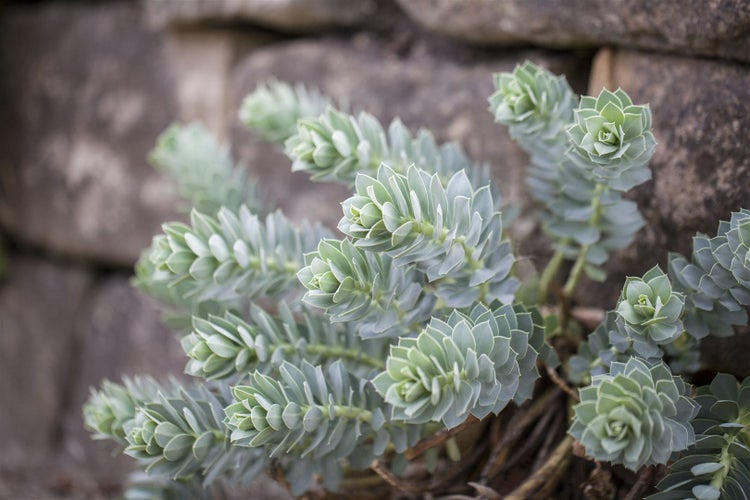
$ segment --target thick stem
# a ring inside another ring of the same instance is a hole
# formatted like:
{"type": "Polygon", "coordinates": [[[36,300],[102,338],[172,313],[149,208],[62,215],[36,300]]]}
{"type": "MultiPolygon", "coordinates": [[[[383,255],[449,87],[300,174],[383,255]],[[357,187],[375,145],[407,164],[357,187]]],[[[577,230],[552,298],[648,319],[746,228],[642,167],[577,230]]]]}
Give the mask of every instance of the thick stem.
{"type": "MultiPolygon", "coordinates": [[[[722,468],[715,472],[710,483],[710,485],[720,490],[722,489],[730,471],[732,466],[732,455],[729,451],[730,444],[725,445],[722,449],[719,462],[722,466],[722,468]]],[[[735,436],[732,440],[736,439],[735,436]]]]}
{"type": "MultiPolygon", "coordinates": [[[[564,260],[564,252],[558,248],[548,263],[541,276],[539,284],[539,295],[537,303],[541,305],[545,303],[549,292],[549,288],[553,280],[559,271],[561,265],[564,260]]],[[[562,246],[569,244],[569,239],[566,239],[559,243],[562,246]]]]}
{"type": "MultiPolygon", "coordinates": [[[[568,299],[571,297],[583,273],[585,266],[588,253],[592,244],[583,245],[575,262],[569,277],[564,286],[563,291],[563,296],[568,299]]],[[[605,184],[597,184],[593,195],[591,203],[593,211],[592,217],[589,222],[589,226],[596,227],[600,221],[601,215],[601,197],[605,188],[605,184]]]]}

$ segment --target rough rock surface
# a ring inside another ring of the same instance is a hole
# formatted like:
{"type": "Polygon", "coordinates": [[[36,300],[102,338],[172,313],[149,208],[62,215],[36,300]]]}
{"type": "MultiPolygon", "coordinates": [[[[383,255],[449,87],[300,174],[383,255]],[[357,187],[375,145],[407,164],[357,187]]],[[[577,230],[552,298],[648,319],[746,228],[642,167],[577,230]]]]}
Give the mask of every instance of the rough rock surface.
{"type": "Polygon", "coordinates": [[[80,305],[92,281],[92,275],[81,268],[62,265],[37,258],[11,255],[9,267],[0,284],[0,362],[4,374],[0,379],[0,399],[2,406],[0,413],[0,439],[4,451],[0,455],[0,470],[20,468],[47,455],[59,440],[61,431],[60,413],[70,401],[68,391],[74,368],[71,362],[75,347],[75,329],[80,320],[80,305]]]}
{"type": "MultiPolygon", "coordinates": [[[[618,50],[604,51],[597,56],[592,73],[592,94],[598,94],[603,85],[611,89],[621,87],[628,92],[635,102],[651,104],[654,133],[659,144],[651,164],[653,180],[636,189],[634,195],[648,224],[637,236],[636,244],[610,261],[613,278],[642,273],[657,262],[665,267],[668,250],[690,255],[693,235],[698,231],[714,236],[719,220],[728,220],[732,211],[750,206],[750,156],[747,151],[746,131],[750,126],[750,88],[747,84],[750,72],[746,66],[734,63],[618,50]]],[[[616,301],[619,280],[614,279],[604,292],[601,285],[588,286],[583,295],[609,308],[616,301]]]]}
{"type": "MultiPolygon", "coordinates": [[[[319,89],[339,102],[347,102],[349,110],[370,112],[386,124],[397,116],[415,132],[420,127],[431,129],[439,141],[458,140],[475,162],[489,162],[506,201],[521,204],[527,201],[523,177],[526,156],[511,140],[505,128],[496,124],[488,110],[487,98],[493,91],[492,72],[512,70],[517,63],[530,59],[568,76],[579,91],[588,73],[588,53],[561,54],[535,50],[500,52],[470,51],[442,45],[432,45],[406,38],[385,41],[370,33],[361,33],[352,40],[331,38],[314,41],[300,41],[281,44],[254,52],[238,65],[233,80],[232,101],[237,108],[243,97],[259,84],[273,77],[290,82],[301,82],[319,89]]],[[[293,219],[323,220],[333,227],[342,215],[335,202],[348,198],[348,190],[340,186],[309,182],[306,173],[291,174],[289,160],[272,147],[257,141],[235,121],[231,136],[233,145],[269,195],[293,219]]],[[[519,224],[516,229],[528,232],[529,228],[519,224]]]]}
{"type": "Polygon", "coordinates": [[[475,0],[397,0],[402,8],[414,19],[432,30],[460,39],[483,44],[501,45],[530,43],[559,48],[611,45],[651,49],[659,51],[711,56],[748,61],[750,56],[750,2],[746,0],[710,0],[686,2],[645,0],[624,2],[597,0],[509,0],[497,1],[475,0]]]}
{"type": "Polygon", "coordinates": [[[337,26],[349,26],[361,23],[376,9],[376,3],[372,0],[144,0],[149,21],[155,26],[204,24],[222,22],[234,23],[247,22],[294,33],[314,31],[337,26]]]}
{"type": "Polygon", "coordinates": [[[131,4],[117,3],[98,5],[55,3],[8,9],[0,19],[0,74],[14,76],[0,79],[0,115],[8,125],[0,135],[0,223],[17,240],[61,254],[113,264],[130,265],[163,221],[171,216],[174,199],[170,185],[147,164],[146,157],[158,133],[177,117],[177,107],[159,36],[141,27],[137,10],[131,4]]]}

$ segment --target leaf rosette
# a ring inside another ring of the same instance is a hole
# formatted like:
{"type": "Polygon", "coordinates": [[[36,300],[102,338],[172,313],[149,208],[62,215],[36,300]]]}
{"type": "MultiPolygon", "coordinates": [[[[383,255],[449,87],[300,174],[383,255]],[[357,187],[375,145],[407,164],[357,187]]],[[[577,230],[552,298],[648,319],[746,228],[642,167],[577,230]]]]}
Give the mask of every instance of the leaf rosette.
{"type": "Polygon", "coordinates": [[[530,397],[538,374],[535,363],[544,342],[540,317],[517,307],[495,305],[494,310],[479,304],[474,307],[469,316],[454,311],[446,322],[435,318],[416,338],[400,338],[398,345],[391,346],[391,353],[386,362],[386,370],[373,379],[373,385],[386,401],[394,407],[392,418],[413,423],[442,422],[449,428],[461,424],[470,414],[480,418],[499,412],[512,400],[520,402],[530,397]]]}
{"type": "Polygon", "coordinates": [[[634,105],[629,96],[621,88],[614,92],[603,89],[597,98],[586,96],[582,97],[578,108],[574,113],[575,121],[567,130],[572,145],[569,156],[574,162],[588,166],[595,178],[619,191],[625,191],[651,178],[651,172],[646,166],[654,151],[656,142],[651,130],[651,114],[648,105],[634,105]]]}
{"type": "Polygon", "coordinates": [[[521,65],[516,66],[512,73],[500,73],[493,75],[496,91],[489,99],[490,109],[493,113],[496,121],[510,127],[511,135],[522,144],[530,141],[537,142],[536,146],[555,143],[563,131],[563,127],[572,120],[572,111],[576,103],[575,96],[564,77],[554,75],[548,71],[528,61],[521,65]]]}
{"type": "Polygon", "coordinates": [[[671,343],[679,337],[684,330],[683,324],[680,319],[684,308],[684,299],[682,294],[673,291],[668,278],[657,265],[645,273],[642,278],[631,277],[627,279],[619,302],[616,311],[620,318],[624,319],[625,330],[635,341],[634,348],[639,352],[639,344],[644,343],[662,345],[671,343]]]}
{"type": "Polygon", "coordinates": [[[612,362],[610,374],[592,376],[592,386],[580,389],[580,403],[574,407],[575,417],[569,433],[583,444],[587,454],[598,460],[609,461],[635,471],[645,465],[666,464],[672,452],[684,450],[695,442],[695,434],[690,422],[698,411],[697,405],[689,397],[689,386],[679,377],[673,376],[665,364],[660,362],[651,368],[638,358],[631,358],[626,363],[612,362]]]}

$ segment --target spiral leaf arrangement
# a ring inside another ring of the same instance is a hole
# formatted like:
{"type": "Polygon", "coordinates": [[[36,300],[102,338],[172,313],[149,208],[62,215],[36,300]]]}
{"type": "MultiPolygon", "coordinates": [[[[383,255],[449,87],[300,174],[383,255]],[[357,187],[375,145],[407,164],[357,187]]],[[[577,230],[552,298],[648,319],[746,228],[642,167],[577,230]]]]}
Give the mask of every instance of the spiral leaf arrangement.
{"type": "Polygon", "coordinates": [[[94,391],[84,408],[85,425],[95,432],[98,439],[112,439],[124,447],[124,452],[137,460],[150,474],[180,480],[185,488],[190,488],[190,480],[198,472],[204,487],[219,479],[236,484],[247,484],[262,470],[266,459],[262,453],[240,453],[227,449],[228,435],[222,423],[223,418],[222,409],[229,404],[226,397],[203,386],[182,388],[175,381],[165,388],[149,378],[125,379],[123,386],[106,381],[100,391],[94,391]]]}
{"type": "Polygon", "coordinates": [[[262,373],[276,373],[282,362],[300,363],[303,359],[319,364],[329,364],[335,361],[342,361],[350,372],[362,375],[373,369],[384,366],[382,360],[386,344],[377,340],[363,341],[349,328],[332,325],[323,317],[304,309],[299,322],[286,302],[280,302],[278,319],[256,305],[251,306],[251,323],[234,314],[226,313],[224,317],[210,316],[206,319],[194,317],[192,333],[182,338],[182,347],[191,359],[186,368],[187,373],[209,379],[220,379],[258,371],[262,373]]]}
{"type": "Polygon", "coordinates": [[[417,424],[440,420],[449,428],[460,424],[471,414],[481,419],[491,413],[498,414],[512,399],[519,403],[530,397],[534,382],[538,376],[535,362],[543,346],[543,332],[538,314],[518,308],[496,304],[491,308],[477,303],[468,316],[455,312],[445,321],[435,319],[415,338],[400,338],[398,345],[391,346],[391,352],[386,362],[386,370],[372,380],[375,388],[393,408],[392,418],[417,424]]]}
{"type": "Polygon", "coordinates": [[[545,204],[547,210],[543,217],[546,232],[554,238],[560,257],[579,258],[581,270],[598,279],[603,279],[601,267],[610,252],[627,246],[644,223],[634,203],[623,199],[622,193],[649,179],[651,174],[647,165],[656,145],[650,129],[651,121],[648,106],[636,106],[621,89],[613,93],[605,90],[596,98],[584,96],[576,108],[575,97],[565,81],[528,61],[511,72],[495,75],[496,92],[490,99],[490,108],[498,122],[508,125],[511,134],[530,155],[531,165],[527,176],[533,197],[545,204]]]}
{"type": "Polygon", "coordinates": [[[697,412],[697,405],[688,398],[689,390],[680,377],[674,377],[664,364],[660,363],[651,368],[636,358],[631,358],[625,364],[613,362],[609,374],[593,376],[591,385],[580,390],[581,401],[575,408],[575,417],[569,432],[585,446],[587,454],[598,460],[604,460],[623,465],[634,471],[645,465],[666,464],[672,452],[685,449],[695,441],[695,435],[690,423],[697,412]]]}
{"type": "Polygon", "coordinates": [[[750,211],[744,209],[739,212],[733,213],[729,222],[721,221],[716,235],[713,239],[699,233],[694,239],[693,251],[690,262],[681,255],[673,253],[669,257],[669,274],[677,289],[686,295],[687,314],[684,320],[688,333],[700,340],[708,335],[721,336],[734,335],[733,325],[746,325],[748,318],[744,306],[750,305],[750,260],[748,256],[750,237],[750,211]]]}
{"type": "Polygon", "coordinates": [[[326,310],[332,322],[359,322],[358,333],[365,338],[383,335],[396,336],[407,331],[411,324],[424,322],[433,310],[435,299],[433,295],[425,292],[423,276],[412,266],[396,266],[389,255],[366,252],[348,240],[334,240],[324,239],[319,243],[317,252],[307,255],[307,265],[296,274],[300,281],[308,290],[303,299],[306,304],[326,310]]]}
{"type": "MultiPolygon", "coordinates": [[[[299,368],[287,362],[281,364],[278,379],[256,372],[251,376],[251,385],[239,385],[233,388],[235,403],[226,407],[226,423],[231,432],[231,440],[237,447],[266,448],[270,457],[291,456],[327,463],[326,467],[333,468],[339,460],[346,458],[351,466],[357,468],[367,468],[375,456],[382,455],[389,444],[393,444],[397,452],[402,452],[417,441],[421,434],[421,427],[416,425],[387,422],[382,402],[369,385],[367,378],[358,378],[346,371],[340,362],[334,362],[325,369],[303,361],[299,368]]],[[[328,478],[330,488],[335,489],[338,473],[328,478]]]]}
{"type": "Polygon", "coordinates": [[[175,286],[187,281],[190,287],[189,294],[194,295],[200,300],[212,299],[231,300],[241,297],[277,296],[287,292],[297,284],[295,276],[302,262],[304,252],[312,250],[323,232],[320,228],[314,227],[301,231],[295,227],[279,212],[269,213],[264,222],[243,205],[237,213],[223,207],[215,218],[196,211],[191,212],[191,225],[180,223],[164,224],[164,235],[155,236],[149,256],[154,268],[163,273],[164,279],[169,285],[175,286]]]}

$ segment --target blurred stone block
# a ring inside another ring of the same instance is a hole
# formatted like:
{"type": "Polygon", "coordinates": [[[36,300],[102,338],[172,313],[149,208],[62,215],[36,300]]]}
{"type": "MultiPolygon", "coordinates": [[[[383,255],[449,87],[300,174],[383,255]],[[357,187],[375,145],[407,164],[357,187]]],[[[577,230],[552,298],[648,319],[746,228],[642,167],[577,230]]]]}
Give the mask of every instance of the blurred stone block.
{"type": "Polygon", "coordinates": [[[216,23],[251,23],[293,33],[317,31],[338,26],[350,26],[362,23],[375,11],[376,2],[372,0],[144,0],[148,18],[151,24],[160,27],[171,25],[196,25],[216,23]]]}
{"type": "Polygon", "coordinates": [[[746,61],[750,61],[750,0],[704,1],[671,1],[541,0],[398,0],[399,5],[415,20],[432,30],[461,40],[488,45],[517,45],[529,43],[558,48],[594,47],[606,45],[648,49],[664,52],[718,57],[746,61]]]}
{"type": "Polygon", "coordinates": [[[71,360],[77,346],[75,332],[81,321],[80,306],[92,282],[92,275],[76,266],[63,265],[33,257],[11,255],[8,269],[0,284],[0,366],[4,367],[0,381],[0,440],[3,444],[0,456],[0,469],[22,468],[45,457],[53,450],[61,430],[61,411],[68,403],[68,386],[74,371],[71,360]]]}
{"type": "Polygon", "coordinates": [[[143,28],[136,8],[123,2],[100,5],[57,3],[9,8],[0,19],[0,103],[0,112],[6,125],[0,133],[0,222],[14,239],[58,253],[110,264],[131,265],[163,220],[171,218],[174,196],[171,186],[148,165],[146,156],[157,136],[177,115],[178,110],[159,35],[143,28]]]}

